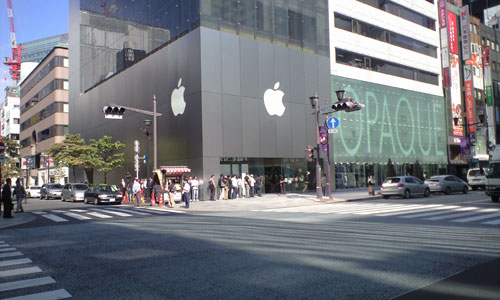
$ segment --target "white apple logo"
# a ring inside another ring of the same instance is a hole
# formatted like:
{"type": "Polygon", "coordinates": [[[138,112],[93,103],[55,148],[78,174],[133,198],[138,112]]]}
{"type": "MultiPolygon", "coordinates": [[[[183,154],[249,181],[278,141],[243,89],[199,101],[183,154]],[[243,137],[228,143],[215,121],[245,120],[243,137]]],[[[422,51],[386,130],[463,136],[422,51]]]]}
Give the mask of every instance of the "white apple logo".
{"type": "Polygon", "coordinates": [[[267,89],[264,94],[264,101],[265,107],[269,115],[273,115],[282,116],[286,108],[283,104],[283,100],[284,92],[280,90],[279,91],[280,82],[278,82],[274,85],[274,89],[267,89]]]}
{"type": "Polygon", "coordinates": [[[184,98],[185,87],[181,86],[182,82],[182,78],[180,78],[178,82],[177,88],[176,88],[172,91],[171,98],[171,105],[174,116],[176,116],[184,113],[186,105],[184,98]]]}

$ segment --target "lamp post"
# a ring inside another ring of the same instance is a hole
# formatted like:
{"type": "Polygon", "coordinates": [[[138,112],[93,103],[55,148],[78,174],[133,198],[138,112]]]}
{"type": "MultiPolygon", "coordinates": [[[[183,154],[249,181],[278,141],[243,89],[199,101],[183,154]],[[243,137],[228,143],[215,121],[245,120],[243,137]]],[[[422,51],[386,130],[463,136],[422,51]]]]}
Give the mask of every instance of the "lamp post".
{"type": "Polygon", "coordinates": [[[321,199],[323,198],[321,186],[321,167],[319,161],[320,152],[319,148],[319,112],[318,97],[317,93],[313,96],[309,97],[311,104],[311,105],[314,110],[315,117],[316,133],[316,168],[316,195],[317,199],[321,199]]]}
{"type": "Polygon", "coordinates": [[[146,128],[146,135],[147,139],[146,144],[146,152],[147,158],[146,162],[147,170],[146,177],[147,179],[150,175],[150,168],[149,159],[150,161],[149,152],[149,127],[151,126],[152,122],[151,120],[147,119],[143,121],[146,128]]]}

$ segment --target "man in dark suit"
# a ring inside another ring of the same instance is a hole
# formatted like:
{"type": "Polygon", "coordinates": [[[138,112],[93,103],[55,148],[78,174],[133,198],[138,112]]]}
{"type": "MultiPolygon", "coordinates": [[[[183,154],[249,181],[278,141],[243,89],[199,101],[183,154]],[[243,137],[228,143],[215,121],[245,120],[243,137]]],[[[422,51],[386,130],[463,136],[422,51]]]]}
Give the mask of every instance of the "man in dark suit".
{"type": "Polygon", "coordinates": [[[7,177],[6,182],[7,183],[3,186],[2,193],[2,202],[4,206],[4,212],[3,217],[6,218],[14,218],[11,214],[12,207],[11,186],[11,179],[7,177]]]}

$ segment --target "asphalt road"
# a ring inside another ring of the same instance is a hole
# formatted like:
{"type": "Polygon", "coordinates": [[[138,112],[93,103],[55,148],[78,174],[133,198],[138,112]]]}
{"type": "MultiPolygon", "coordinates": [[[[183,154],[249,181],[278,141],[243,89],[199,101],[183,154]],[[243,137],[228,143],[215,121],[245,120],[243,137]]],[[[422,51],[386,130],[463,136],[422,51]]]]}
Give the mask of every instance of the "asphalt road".
{"type": "MultiPolygon", "coordinates": [[[[481,286],[469,274],[481,274],[488,267],[488,277],[496,276],[496,284],[500,274],[494,263],[500,256],[500,225],[484,224],[500,217],[482,217],[496,212],[500,205],[492,203],[481,192],[424,198],[376,200],[330,204],[305,202],[293,207],[271,208],[255,206],[252,210],[237,210],[230,212],[215,212],[202,209],[210,203],[194,204],[190,212],[140,215],[50,223],[40,214],[34,221],[18,227],[0,230],[0,299],[46,292],[68,293],[76,299],[394,299],[430,299],[432,295],[445,299],[498,299],[498,284],[481,286]],[[40,272],[12,276],[13,270],[39,268],[40,272]],[[20,281],[35,279],[38,285],[33,287],[33,280],[26,283],[29,287],[13,289],[20,281]],[[2,266],[6,261],[29,259],[25,264],[2,266]],[[445,216],[470,213],[475,211],[479,213],[455,218],[445,216]],[[2,253],[20,253],[13,257],[2,257],[2,253]],[[455,222],[455,221],[479,216],[478,220],[455,222]],[[426,213],[431,215],[409,217],[426,213]]],[[[31,203],[35,211],[45,210],[61,217],[66,215],[54,211],[82,210],[81,215],[95,207],[76,203],[63,203],[56,201],[31,203]]],[[[126,208],[99,206],[104,210],[127,212],[126,208]]]]}

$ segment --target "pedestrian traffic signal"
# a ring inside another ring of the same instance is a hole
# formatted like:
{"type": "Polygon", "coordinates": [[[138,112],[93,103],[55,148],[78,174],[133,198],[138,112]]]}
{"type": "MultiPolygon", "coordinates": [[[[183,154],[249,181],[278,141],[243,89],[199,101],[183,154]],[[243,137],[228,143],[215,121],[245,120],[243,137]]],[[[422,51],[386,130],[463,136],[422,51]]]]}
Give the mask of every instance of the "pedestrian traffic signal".
{"type": "Polygon", "coordinates": [[[314,149],[316,149],[312,146],[310,146],[308,145],[305,150],[306,154],[306,160],[310,162],[314,161],[315,160],[314,153],[314,149]]]}
{"type": "Polygon", "coordinates": [[[105,114],[105,118],[110,119],[122,119],[123,115],[124,111],[125,113],[125,108],[116,106],[109,106],[109,105],[103,107],[103,113],[105,114]]]}

